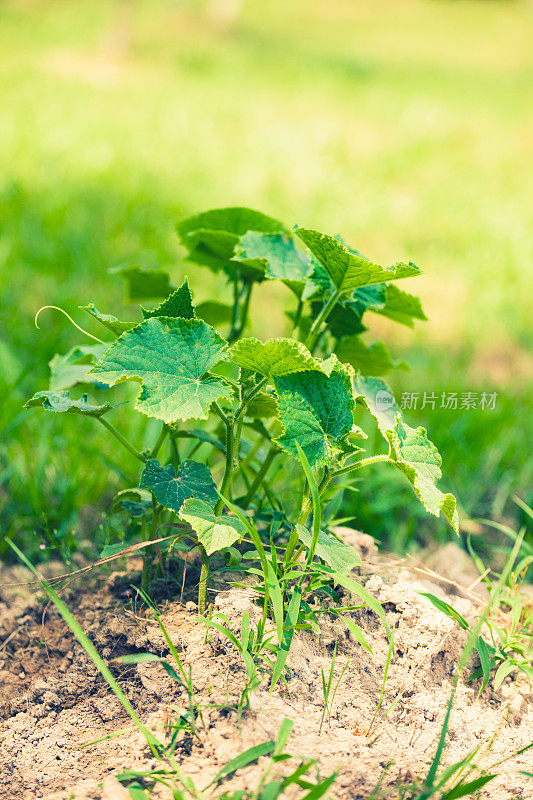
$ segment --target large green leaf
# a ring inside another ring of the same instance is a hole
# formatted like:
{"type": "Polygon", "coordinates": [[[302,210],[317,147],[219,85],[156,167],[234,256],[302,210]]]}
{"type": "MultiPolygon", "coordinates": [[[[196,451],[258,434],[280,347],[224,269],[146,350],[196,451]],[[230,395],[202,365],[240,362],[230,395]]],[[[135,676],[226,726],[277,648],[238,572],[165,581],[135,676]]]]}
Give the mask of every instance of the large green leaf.
{"type": "Polygon", "coordinates": [[[313,268],[309,256],[295,246],[293,236],[286,233],[266,233],[255,231],[250,231],[240,237],[233,260],[246,264],[264,272],[267,278],[288,281],[304,281],[313,268]]]}
{"type": "Polygon", "coordinates": [[[283,338],[271,339],[263,342],[254,337],[238,340],[232,347],[230,353],[232,360],[242,368],[248,369],[269,377],[283,375],[306,370],[323,370],[322,364],[312,356],[308,349],[301,343],[293,339],[283,338]]]}
{"type": "MultiPolygon", "coordinates": [[[[337,572],[343,574],[348,574],[353,568],[361,563],[361,559],[356,549],[340,541],[330,533],[320,530],[315,551],[315,555],[324,561],[337,572]]],[[[312,542],[312,534],[304,527],[298,524],[297,528],[298,538],[310,549],[312,542]]]]}
{"type": "Polygon", "coordinates": [[[210,471],[205,464],[186,459],[179,466],[176,472],[171,464],[162,467],[159,461],[152,459],[147,462],[141,476],[140,489],[150,489],[158,500],[165,508],[178,513],[185,500],[192,498],[200,499],[213,508],[218,498],[217,490],[210,471]]]}
{"type": "Polygon", "coordinates": [[[383,342],[379,340],[368,346],[362,340],[359,336],[350,336],[342,339],[337,345],[335,352],[339,359],[350,364],[364,375],[373,375],[377,376],[385,374],[395,368],[410,369],[405,361],[392,359],[389,350],[383,342]]]}
{"type": "Polygon", "coordinates": [[[80,415],[95,417],[100,417],[116,406],[106,403],[98,405],[89,402],[87,395],[83,395],[80,399],[71,399],[68,391],[45,391],[37,393],[25,403],[25,408],[41,406],[46,410],[52,411],[58,413],[72,413],[80,415]]]}
{"type": "Polygon", "coordinates": [[[438,450],[428,438],[425,429],[421,427],[414,429],[407,425],[398,414],[394,429],[387,431],[387,437],[391,446],[391,455],[397,467],[410,481],[416,494],[427,511],[437,516],[442,512],[459,535],[459,524],[455,497],[449,493],[445,494],[438,489],[436,485],[442,474],[441,470],[442,460],[438,450]]]}
{"type": "Polygon", "coordinates": [[[86,311],[91,316],[98,321],[105,327],[117,336],[126,331],[130,330],[138,324],[138,322],[123,322],[113,315],[104,314],[97,309],[95,305],[92,303],[84,306],[79,306],[80,309],[86,311]]]}
{"type": "Polygon", "coordinates": [[[208,371],[225,356],[226,342],[216,331],[201,320],[176,318],[156,317],[146,320],[131,331],[122,334],[94,367],[91,374],[112,385],[128,380],[135,380],[141,383],[143,388],[134,407],[148,416],[155,417],[168,423],[194,418],[205,419],[212,403],[221,398],[232,400],[232,391],[223,379],[208,375],[208,371]]]}
{"type": "Polygon", "coordinates": [[[137,266],[128,266],[110,269],[110,271],[125,280],[126,284],[126,301],[130,303],[142,300],[156,298],[166,298],[176,288],[171,284],[169,275],[166,270],[159,268],[145,268],[137,266]]]}
{"type": "Polygon", "coordinates": [[[333,442],[338,442],[352,430],[354,401],[349,372],[344,366],[336,363],[329,376],[317,371],[296,372],[292,374],[274,378],[274,384],[277,392],[280,412],[280,419],[284,427],[284,433],[276,440],[283,449],[295,458],[299,458],[296,442],[300,445],[313,469],[320,467],[330,460],[336,452],[333,442]]]}
{"type": "Polygon", "coordinates": [[[208,556],[232,544],[245,535],[246,529],[244,525],[237,517],[228,515],[220,516],[215,515],[211,506],[199,499],[188,499],[183,503],[179,515],[181,519],[190,524],[197,536],[198,540],[206,550],[208,556]]]}
{"type": "Polygon", "coordinates": [[[56,392],[66,390],[80,383],[87,383],[97,384],[106,389],[106,385],[96,380],[94,376],[87,375],[91,367],[106,351],[106,345],[83,345],[73,347],[64,355],[56,354],[49,363],[50,371],[50,377],[49,390],[56,392]]]}
{"type": "Polygon", "coordinates": [[[449,493],[445,494],[437,488],[436,483],[442,475],[441,471],[442,459],[437,449],[427,437],[426,431],[422,428],[413,429],[403,421],[402,414],[388,385],[380,378],[358,376],[354,382],[357,393],[361,397],[376,420],[383,436],[390,445],[390,460],[410,481],[417,496],[426,510],[438,517],[441,511],[458,534],[459,524],[455,497],[449,493]]]}
{"type": "Polygon", "coordinates": [[[195,315],[192,300],[192,294],[186,277],[184,283],[155,308],[150,311],[141,306],[142,315],[146,319],[153,317],[179,317],[187,319],[192,319],[195,315]]]}
{"type": "Polygon", "coordinates": [[[253,279],[261,278],[264,274],[264,265],[257,269],[257,265],[249,266],[232,263],[235,248],[238,244],[241,236],[252,230],[267,233],[286,231],[285,226],[279,221],[259,212],[243,207],[228,207],[204,212],[181,220],[176,227],[182,243],[188,250],[188,259],[196,263],[203,264],[215,271],[222,269],[231,275],[243,272],[253,279]]]}
{"type": "Polygon", "coordinates": [[[353,252],[336,238],[311,229],[297,228],[296,232],[323,266],[327,272],[336,288],[346,293],[359,287],[420,274],[421,270],[412,263],[399,262],[391,267],[383,267],[353,252]]]}

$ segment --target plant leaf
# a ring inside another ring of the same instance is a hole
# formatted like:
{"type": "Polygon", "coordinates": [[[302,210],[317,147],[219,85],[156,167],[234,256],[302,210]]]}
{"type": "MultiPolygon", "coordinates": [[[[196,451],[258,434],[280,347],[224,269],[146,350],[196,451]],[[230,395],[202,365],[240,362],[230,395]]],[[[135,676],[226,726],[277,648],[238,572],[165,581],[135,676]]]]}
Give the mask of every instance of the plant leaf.
{"type": "Polygon", "coordinates": [[[49,363],[50,371],[49,389],[56,392],[68,389],[80,383],[89,383],[94,384],[101,388],[107,388],[107,386],[88,374],[91,367],[105,352],[107,345],[85,345],[83,346],[74,346],[65,355],[56,354],[49,363]]]}
{"type": "MultiPolygon", "coordinates": [[[[345,303],[337,303],[332,310],[326,319],[327,324],[331,333],[335,338],[340,339],[346,336],[356,335],[364,332],[368,329],[362,324],[362,312],[357,304],[352,302],[345,303]]],[[[322,309],[324,303],[320,301],[314,301],[311,305],[312,318],[316,318],[322,309]]]]}
{"type": "Polygon", "coordinates": [[[200,500],[191,498],[184,502],[179,513],[180,518],[191,525],[197,536],[198,540],[204,547],[208,556],[232,544],[243,537],[247,529],[237,517],[228,515],[220,516],[215,515],[211,506],[200,500]]]}
{"type": "Polygon", "coordinates": [[[214,506],[218,498],[217,490],[210,471],[205,464],[186,459],[179,466],[176,472],[171,464],[162,467],[159,461],[152,459],[147,462],[143,471],[140,482],[140,489],[150,489],[158,500],[165,508],[178,513],[185,500],[192,498],[200,499],[210,506],[214,506]]]}
{"type": "Polygon", "coordinates": [[[192,296],[187,277],[183,284],[171,294],[160,304],[152,310],[148,310],[141,306],[141,312],[145,320],[152,317],[179,317],[187,319],[192,319],[195,315],[192,300],[192,296]]]}
{"type": "Polygon", "coordinates": [[[406,475],[425,509],[436,516],[442,512],[459,536],[459,523],[455,497],[449,493],[444,494],[436,487],[436,483],[442,475],[441,470],[442,459],[437,449],[427,437],[425,429],[421,427],[414,429],[407,425],[398,414],[394,428],[386,433],[391,446],[391,455],[397,468],[406,475]]]}
{"type": "Polygon", "coordinates": [[[91,316],[98,321],[105,327],[117,336],[126,331],[130,330],[138,324],[138,322],[126,322],[120,321],[116,316],[104,314],[97,309],[93,302],[84,306],[79,306],[80,309],[86,311],[91,316]]]}
{"type": "Polygon", "coordinates": [[[214,326],[225,323],[231,323],[232,309],[230,305],[216,301],[205,301],[196,306],[196,316],[211,325],[214,326]]]}
{"type": "Polygon", "coordinates": [[[430,593],[422,592],[417,593],[429,600],[434,606],[436,608],[450,618],[457,622],[463,630],[469,630],[469,625],[465,618],[454,608],[449,604],[430,593]]]}
{"type": "Polygon", "coordinates": [[[384,304],[380,307],[369,307],[369,310],[412,328],[414,324],[415,319],[423,321],[427,320],[421,305],[420,299],[416,296],[399,289],[393,284],[386,284],[386,299],[384,304]]]}
{"type": "Polygon", "coordinates": [[[110,272],[119,276],[126,282],[126,303],[132,303],[141,300],[156,298],[166,298],[176,288],[171,284],[169,274],[166,270],[159,268],[147,268],[136,266],[126,266],[124,267],[112,268],[110,272]]]}
{"type": "Polygon", "coordinates": [[[270,689],[272,691],[282,674],[287,659],[294,634],[295,628],[298,622],[300,606],[302,598],[302,588],[298,585],[292,589],[292,595],[283,625],[283,634],[277,652],[276,661],[273,670],[270,689]]]}
{"type": "Polygon", "coordinates": [[[357,642],[373,656],[373,651],[364,634],[362,630],[351,618],[343,616],[339,614],[338,616],[340,620],[344,623],[352,635],[357,642]]]}
{"type": "Polygon", "coordinates": [[[497,776],[496,774],[492,774],[488,775],[482,776],[466,783],[462,782],[452,789],[451,791],[447,792],[443,795],[441,800],[458,800],[463,797],[472,796],[474,792],[476,792],[497,776]]]}
{"type": "Polygon", "coordinates": [[[232,390],[223,379],[207,375],[208,370],[225,357],[226,343],[216,331],[201,320],[195,319],[187,320],[180,318],[155,317],[146,320],[131,331],[125,333],[110,347],[90,373],[111,385],[134,379],[142,384],[143,388],[134,407],[148,416],[160,419],[167,423],[194,418],[205,419],[212,403],[221,398],[232,399],[232,390]]]}
{"type": "Polygon", "coordinates": [[[263,271],[266,278],[287,281],[296,281],[303,282],[312,270],[312,266],[309,256],[295,246],[294,238],[286,233],[265,233],[252,230],[241,236],[235,249],[234,260],[263,271]]]}
{"type": "MultiPolygon", "coordinates": [[[[338,573],[344,574],[348,574],[353,568],[361,563],[361,559],[357,550],[341,541],[326,531],[320,530],[315,551],[315,555],[322,559],[338,573]]],[[[303,526],[297,524],[297,531],[299,539],[310,549],[312,542],[312,534],[303,526]]]]}
{"type": "Polygon", "coordinates": [[[393,360],[387,347],[382,341],[378,340],[367,346],[359,336],[350,336],[342,339],[335,349],[335,353],[341,361],[350,363],[353,367],[364,375],[378,376],[386,373],[395,368],[402,369],[410,369],[405,361],[393,360]]]}
{"type": "Polygon", "coordinates": [[[256,761],[263,756],[269,755],[274,751],[275,745],[275,741],[268,741],[248,749],[231,760],[220,770],[207,787],[205,787],[204,791],[210,786],[219,781],[223,778],[228,776],[232,773],[256,761]]]}
{"type": "Polygon", "coordinates": [[[391,389],[385,381],[378,377],[366,377],[358,374],[354,381],[357,396],[363,399],[370,412],[377,422],[380,431],[385,438],[387,438],[387,431],[393,429],[395,424],[397,415],[400,411],[391,389]]]}
{"type": "Polygon", "coordinates": [[[323,465],[331,459],[335,451],[330,439],[336,442],[349,433],[353,425],[354,398],[351,389],[350,374],[344,365],[336,363],[329,376],[317,371],[299,372],[274,379],[280,410],[280,419],[284,427],[284,433],[276,440],[283,450],[298,459],[297,441],[301,447],[313,469],[323,465]]]}
{"type": "Polygon", "coordinates": [[[75,400],[71,399],[68,391],[60,391],[56,392],[48,391],[43,391],[37,393],[25,403],[24,408],[28,408],[41,406],[46,410],[58,413],[71,413],[98,418],[117,406],[106,403],[100,405],[96,405],[89,402],[87,395],[83,395],[80,399],[75,400]]]}
{"type": "Polygon", "coordinates": [[[229,351],[233,361],[241,367],[269,377],[280,376],[308,370],[323,370],[322,364],[312,356],[308,349],[301,343],[293,339],[285,338],[270,339],[264,342],[254,337],[238,340],[229,351]]]}
{"type": "Polygon", "coordinates": [[[258,392],[246,407],[246,416],[256,419],[266,419],[278,416],[279,410],[278,404],[276,398],[272,395],[265,392],[258,392]]]}
{"type": "Polygon", "coordinates": [[[245,207],[230,207],[211,210],[182,219],[176,226],[178,235],[182,243],[188,250],[188,260],[204,265],[215,271],[222,269],[232,277],[239,272],[247,274],[251,279],[263,279],[265,270],[262,264],[258,270],[256,265],[250,268],[245,265],[232,262],[233,255],[240,238],[250,230],[270,233],[286,231],[285,227],[281,222],[261,213],[245,207]]]}
{"type": "Polygon", "coordinates": [[[336,238],[311,229],[303,228],[297,228],[295,232],[309,248],[322,265],[330,277],[337,290],[345,292],[351,291],[359,287],[412,276],[420,274],[421,270],[412,263],[399,262],[390,267],[383,267],[353,252],[336,238]]]}

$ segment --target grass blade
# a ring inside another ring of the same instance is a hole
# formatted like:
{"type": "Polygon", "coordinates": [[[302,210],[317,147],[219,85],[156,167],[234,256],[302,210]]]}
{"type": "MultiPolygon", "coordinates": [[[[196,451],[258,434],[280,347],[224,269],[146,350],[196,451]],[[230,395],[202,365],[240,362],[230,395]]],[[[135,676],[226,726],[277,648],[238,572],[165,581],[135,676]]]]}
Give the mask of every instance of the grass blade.
{"type": "Polygon", "coordinates": [[[210,783],[205,787],[203,791],[224,778],[256,761],[261,757],[273,753],[276,746],[276,742],[272,740],[260,744],[248,749],[227,763],[217,774],[210,783]]]}
{"type": "Polygon", "coordinates": [[[440,800],[458,800],[469,795],[470,795],[484,786],[489,782],[496,777],[495,773],[490,775],[482,776],[466,783],[461,783],[449,792],[445,793],[440,800]]]}
{"type": "Polygon", "coordinates": [[[277,656],[273,671],[270,690],[272,691],[282,674],[289,652],[295,628],[297,624],[302,596],[302,591],[300,586],[295,586],[284,623],[282,638],[279,645],[277,656]]]}

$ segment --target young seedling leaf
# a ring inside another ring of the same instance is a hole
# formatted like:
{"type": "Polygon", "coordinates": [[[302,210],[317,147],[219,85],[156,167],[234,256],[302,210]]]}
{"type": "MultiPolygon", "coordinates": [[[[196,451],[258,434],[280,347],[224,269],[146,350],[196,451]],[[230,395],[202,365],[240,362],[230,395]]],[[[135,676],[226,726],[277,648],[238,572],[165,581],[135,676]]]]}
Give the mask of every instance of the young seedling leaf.
{"type": "Polygon", "coordinates": [[[71,399],[68,391],[52,392],[44,391],[37,393],[25,403],[25,408],[41,406],[46,410],[58,413],[70,413],[98,418],[117,406],[106,403],[98,405],[89,402],[87,394],[76,400],[71,399]]]}
{"type": "Polygon", "coordinates": [[[105,352],[107,345],[93,345],[75,346],[64,355],[55,354],[49,364],[50,370],[50,380],[49,387],[50,391],[63,391],[81,383],[89,383],[94,384],[99,388],[107,388],[107,386],[88,374],[91,367],[105,352]]]}
{"type": "Polygon", "coordinates": [[[255,231],[249,231],[241,237],[235,249],[234,260],[263,271],[266,278],[292,282],[296,281],[303,282],[312,270],[312,265],[308,254],[299,249],[295,245],[293,236],[285,233],[266,233],[255,231]]]}
{"type": "Polygon", "coordinates": [[[232,544],[243,537],[247,529],[237,517],[225,515],[217,516],[210,505],[198,499],[188,499],[183,504],[179,513],[180,518],[191,525],[197,536],[198,540],[204,547],[208,556],[232,544]]]}
{"type": "Polygon", "coordinates": [[[184,283],[160,304],[152,310],[148,310],[141,306],[141,312],[145,320],[152,317],[179,317],[187,319],[192,319],[195,315],[192,300],[192,295],[187,278],[184,283]]]}
{"type": "Polygon", "coordinates": [[[350,364],[363,375],[379,376],[385,374],[393,369],[409,369],[407,362],[400,360],[393,360],[388,349],[384,343],[379,340],[368,346],[362,340],[359,336],[350,336],[342,339],[335,348],[335,352],[339,359],[350,364]]]}
{"type": "Polygon", "coordinates": [[[112,332],[116,336],[118,336],[124,332],[130,330],[138,324],[138,322],[123,322],[113,315],[104,314],[98,310],[94,304],[92,303],[84,306],[79,306],[80,309],[85,311],[92,317],[102,324],[106,328],[112,332]]]}
{"type": "Polygon", "coordinates": [[[435,485],[442,475],[441,470],[442,459],[437,449],[427,437],[425,429],[421,427],[414,429],[407,425],[398,414],[394,428],[386,432],[391,448],[391,456],[396,466],[408,479],[411,483],[417,496],[426,510],[438,517],[441,511],[459,536],[459,523],[455,497],[449,493],[444,494],[435,485]]]}
{"type": "Polygon", "coordinates": [[[297,228],[295,232],[309,248],[322,265],[330,277],[336,289],[346,293],[362,286],[379,283],[390,280],[404,278],[420,274],[421,270],[412,263],[399,262],[391,267],[383,267],[353,252],[336,238],[311,229],[297,228]]]}
{"type": "Polygon", "coordinates": [[[91,373],[112,386],[130,379],[140,382],[143,388],[134,407],[148,416],[160,419],[167,423],[195,418],[206,419],[209,408],[213,402],[222,398],[230,400],[233,392],[224,380],[207,374],[208,370],[225,357],[226,343],[216,331],[201,320],[195,319],[187,320],[180,318],[155,317],[146,320],[131,331],[124,333],[109,349],[95,366],[91,373]]]}
{"type": "Polygon", "coordinates": [[[178,513],[184,502],[190,498],[195,498],[203,501],[212,508],[218,499],[218,495],[215,484],[210,471],[205,464],[193,461],[187,459],[180,464],[176,472],[171,464],[163,466],[156,459],[148,461],[143,471],[140,482],[140,488],[152,491],[156,498],[165,508],[178,513]]]}
{"type": "MultiPolygon", "coordinates": [[[[361,563],[359,553],[352,547],[340,541],[331,534],[323,530],[320,530],[315,551],[315,555],[322,559],[337,572],[343,574],[348,574],[353,568],[361,563]]],[[[312,542],[312,535],[304,526],[298,525],[297,530],[298,536],[303,543],[309,548],[312,542]]]]}
{"type": "Polygon", "coordinates": [[[284,427],[283,434],[276,440],[282,449],[293,457],[298,458],[296,442],[298,442],[306,456],[312,469],[316,469],[329,461],[335,453],[334,444],[349,433],[353,425],[354,398],[351,389],[350,375],[343,365],[336,364],[329,376],[317,371],[300,372],[274,379],[280,410],[280,419],[284,427]]]}
{"type": "Polygon", "coordinates": [[[313,357],[307,348],[301,343],[293,339],[283,338],[271,339],[263,342],[256,338],[252,337],[239,340],[231,348],[230,353],[232,360],[242,368],[257,372],[268,377],[282,376],[307,370],[323,370],[322,363],[313,357]]]}
{"type": "Polygon", "coordinates": [[[166,298],[176,288],[171,284],[169,275],[166,270],[159,268],[145,268],[137,266],[127,266],[125,267],[112,268],[110,272],[119,276],[126,282],[126,303],[132,303],[143,300],[155,298],[166,298]]]}

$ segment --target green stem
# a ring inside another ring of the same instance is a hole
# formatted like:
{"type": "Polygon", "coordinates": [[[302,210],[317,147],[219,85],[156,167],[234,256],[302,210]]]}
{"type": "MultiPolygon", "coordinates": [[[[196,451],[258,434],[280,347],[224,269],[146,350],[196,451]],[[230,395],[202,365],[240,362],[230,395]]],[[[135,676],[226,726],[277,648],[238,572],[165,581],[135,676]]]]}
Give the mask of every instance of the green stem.
{"type": "Polygon", "coordinates": [[[149,457],[152,459],[156,458],[157,455],[168,433],[168,427],[164,424],[162,428],[159,436],[151,452],[149,457]]]}
{"type": "Polygon", "coordinates": [[[240,324],[236,338],[240,337],[246,325],[248,317],[250,302],[253,289],[253,281],[247,281],[246,286],[245,295],[242,307],[240,324]]]}
{"type": "Polygon", "coordinates": [[[276,445],[272,445],[261,467],[255,477],[243,501],[244,508],[248,506],[265,477],[275,457],[280,451],[276,445]]]}
{"type": "Polygon", "coordinates": [[[341,468],[330,473],[326,485],[332,479],[343,474],[354,471],[373,464],[382,462],[384,463],[392,461],[389,455],[378,455],[366,458],[355,463],[341,468]]]}
{"type": "Polygon", "coordinates": [[[300,322],[304,304],[302,297],[300,296],[298,300],[298,303],[295,314],[293,327],[291,333],[291,338],[297,338],[296,335],[300,322]]]}
{"type": "Polygon", "coordinates": [[[172,455],[171,458],[174,467],[176,471],[180,464],[181,459],[180,458],[178,446],[176,438],[171,431],[171,439],[170,439],[172,455]]]}
{"type": "MultiPolygon", "coordinates": [[[[153,563],[154,555],[153,547],[144,548],[143,557],[143,566],[141,580],[141,589],[147,594],[149,593],[151,584],[152,567],[153,563]]],[[[160,514],[162,508],[156,506],[155,501],[154,500],[152,520],[146,541],[152,541],[155,539],[155,535],[160,514]]]]}
{"type": "Polygon", "coordinates": [[[147,461],[146,457],[141,453],[110,423],[102,417],[97,417],[98,421],[137,459],[144,463],[147,461]]]}
{"type": "Polygon", "coordinates": [[[263,388],[268,381],[268,377],[264,377],[258,382],[242,400],[237,410],[235,417],[237,419],[242,415],[246,407],[256,394],[263,388]]]}
{"type": "Polygon", "coordinates": [[[212,404],[212,408],[217,414],[226,426],[231,423],[230,422],[228,416],[227,416],[218,403],[216,401],[212,404]]]}
{"type": "Polygon", "coordinates": [[[237,337],[236,335],[239,316],[239,310],[240,290],[238,277],[233,280],[233,303],[232,316],[231,329],[228,336],[228,340],[231,344],[237,337]]]}
{"type": "Polygon", "coordinates": [[[327,318],[329,314],[340,298],[343,293],[343,289],[337,289],[336,291],[324,305],[314,322],[309,332],[309,334],[305,343],[308,349],[312,352],[314,350],[322,324],[327,318]]]}
{"type": "Polygon", "coordinates": [[[200,579],[198,589],[198,609],[200,615],[204,615],[206,607],[206,598],[207,584],[209,573],[209,558],[204,548],[201,544],[199,545],[201,558],[201,568],[200,579]]]}
{"type": "MultiPolygon", "coordinates": [[[[224,415],[226,422],[226,457],[224,474],[220,490],[220,494],[226,497],[229,491],[234,463],[234,448],[233,425],[233,421],[224,415]]],[[[214,512],[217,516],[221,514],[224,506],[224,500],[220,497],[215,506],[214,512]]]]}

